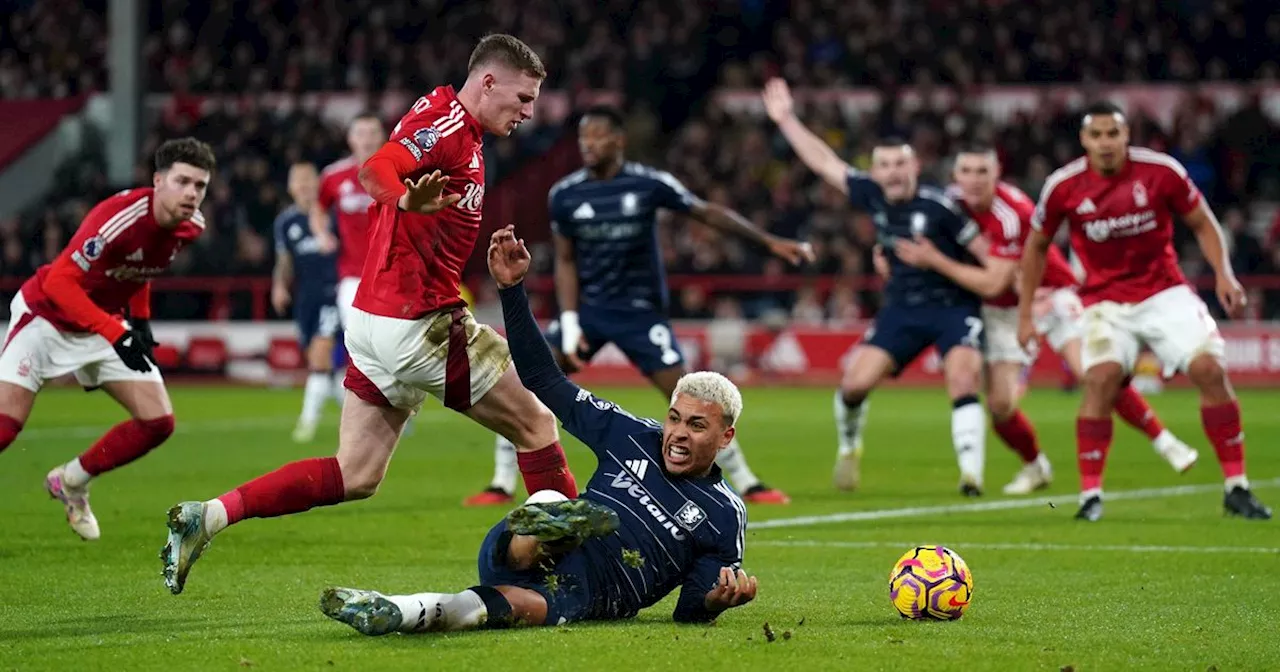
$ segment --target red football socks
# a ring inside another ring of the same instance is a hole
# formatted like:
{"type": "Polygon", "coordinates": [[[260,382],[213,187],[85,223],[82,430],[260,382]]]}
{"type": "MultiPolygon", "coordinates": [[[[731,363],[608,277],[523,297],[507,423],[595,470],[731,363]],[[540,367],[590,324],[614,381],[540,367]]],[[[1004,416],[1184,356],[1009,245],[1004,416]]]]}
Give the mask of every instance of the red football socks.
{"type": "Polygon", "coordinates": [[[578,497],[578,491],[574,477],[568,466],[564,452],[560,443],[556,442],[536,451],[517,453],[517,461],[528,493],[532,494],[542,490],[554,490],[571,499],[578,497]]]}
{"type": "Polygon", "coordinates": [[[1206,435],[1213,446],[1225,477],[1230,478],[1243,476],[1245,472],[1244,461],[1244,436],[1239,405],[1237,399],[1227,403],[1213,406],[1203,406],[1201,410],[1202,422],[1206,435]]]}
{"type": "Polygon", "coordinates": [[[132,419],[118,424],[112,428],[78,458],[81,467],[91,476],[96,476],[127,464],[139,458],[160,445],[173,433],[175,426],[174,416],[169,415],[149,420],[132,419]]]}
{"type": "Polygon", "coordinates": [[[1007,446],[1017,454],[1024,464],[1028,464],[1036,460],[1040,453],[1038,442],[1034,427],[1029,420],[1021,410],[1017,410],[1013,415],[1002,421],[993,424],[993,428],[996,433],[1007,446]]]}
{"type": "Polygon", "coordinates": [[[1101,488],[1106,459],[1112,439],[1113,427],[1112,419],[1108,417],[1104,419],[1084,418],[1077,418],[1077,448],[1078,466],[1081,478],[1081,491],[1085,492],[1101,488]]]}
{"type": "Polygon", "coordinates": [[[1115,401],[1114,410],[1126,423],[1141,431],[1154,441],[1165,429],[1163,425],[1153,410],[1139,392],[1130,385],[1126,385],[1120,391],[1115,401]]]}
{"type": "Polygon", "coordinates": [[[12,417],[7,415],[0,414],[0,452],[2,452],[17,438],[23,427],[23,423],[12,417]]]}
{"type": "Polygon", "coordinates": [[[245,518],[268,518],[303,512],[315,507],[333,505],[344,501],[345,493],[342,474],[336,457],[306,459],[287,464],[274,471],[254,479],[219,497],[227,512],[227,525],[233,524],[245,518]]]}

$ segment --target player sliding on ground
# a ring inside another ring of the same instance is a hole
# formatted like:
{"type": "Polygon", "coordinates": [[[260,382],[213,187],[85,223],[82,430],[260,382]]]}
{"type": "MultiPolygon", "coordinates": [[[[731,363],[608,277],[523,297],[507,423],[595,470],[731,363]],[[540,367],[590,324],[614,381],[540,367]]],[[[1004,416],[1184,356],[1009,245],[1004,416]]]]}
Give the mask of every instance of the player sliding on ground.
{"type": "Polygon", "coordinates": [[[529,266],[530,254],[508,227],[494,233],[488,252],[489,270],[498,284],[512,356],[521,381],[597,456],[599,464],[582,499],[548,504],[525,504],[489,531],[479,552],[480,585],[458,593],[387,594],[339,587],[325,590],[320,601],[323,613],[369,635],[507,627],[512,624],[554,625],[577,621],[628,619],[677,588],[682,589],[672,618],[682,622],[705,622],[756,597],[757,581],[742,571],[746,514],[742,500],[732,492],[715,463],[716,454],[731,442],[742,407],[741,395],[731,381],[712,371],[687,374],[676,383],[665,422],[638,418],[574,385],[559,369],[532,316],[522,282],[529,266]]]}
{"type": "Polygon", "coordinates": [[[44,485],[48,493],[63,504],[68,523],[84,540],[100,538],[99,524],[89,505],[88,485],[93,478],[134,461],[165,442],[175,429],[172,405],[152,353],[155,343],[150,326],[150,279],[166,271],[174,257],[205,230],[204,219],[199,210],[216,164],[211,147],[192,138],[164,142],[156,151],[153,187],[124,190],[95,205],[60,255],[25,282],[11,304],[11,318],[0,359],[0,452],[10,445],[19,434],[45,382],[72,373],[87,390],[101,388],[126,410],[132,418],[115,426],[78,457],[49,471],[44,485]]]}
{"type": "MultiPolygon", "coordinates": [[[[1000,166],[994,150],[988,147],[968,147],[957,154],[953,171],[954,183],[949,191],[981,227],[989,248],[980,266],[955,261],[942,253],[926,239],[898,241],[894,249],[904,262],[938,272],[985,298],[983,316],[986,329],[987,403],[995,432],[1022,460],[1025,465],[1003,489],[1004,494],[1023,495],[1048,485],[1052,477],[1050,464],[1039,448],[1035,429],[1018,405],[1025,389],[1022,376],[1033,360],[1018,342],[1016,276],[1035,205],[1020,189],[1000,181],[1000,166]]],[[[1049,248],[1043,284],[1037,292],[1037,329],[1055,353],[1061,355],[1077,378],[1081,378],[1081,303],[1077,293],[1078,281],[1065,256],[1055,247],[1049,248]]],[[[1157,452],[1180,474],[1193,466],[1199,454],[1168,431],[1145,400],[1131,385],[1125,384],[1115,399],[1115,411],[1124,421],[1148,436],[1157,452]]]]}
{"type": "Polygon", "coordinates": [[[538,56],[526,45],[508,34],[484,37],[470,57],[468,78],[458,93],[446,85],[417,100],[392,133],[391,139],[361,169],[360,178],[374,199],[372,243],[345,336],[350,357],[337,456],[295,461],[206,502],[184,502],[168,510],[169,540],[161,552],[165,582],[174,595],[181,592],[190,569],[216,533],[244,519],[281,516],[372,496],[383,478],[406,421],[421,408],[428,394],[441,399],[444,405],[509,438],[518,447],[520,468],[529,492],[551,489],[576,497],[577,487],[568,469],[553,415],[522,385],[512,369],[506,342],[487,326],[478,325],[459,297],[460,273],[478,237],[485,178],[481,140],[485,132],[505,136],[530,117],[546,73],[538,56]]]}
{"type": "Polygon", "coordinates": [[[870,214],[877,230],[878,248],[887,260],[890,276],[884,291],[884,303],[865,339],[854,348],[834,400],[838,446],[834,479],[837,489],[851,490],[859,486],[863,428],[869,394],[888,377],[898,375],[932,344],[941,358],[947,392],[952,401],[951,432],[960,475],[959,491],[966,496],[982,495],[985,453],[986,415],[979,401],[982,375],[983,324],[980,298],[939,273],[910,266],[898,259],[893,249],[893,241],[927,236],[952,259],[968,259],[977,248],[978,228],[940,189],[919,184],[920,166],[912,147],[900,140],[882,140],[873,148],[870,174],[855,170],[796,117],[791,92],[783,79],[772,79],[762,92],[765,109],[802,162],[832,187],[845,194],[854,208],[870,214]]]}
{"type": "Polygon", "coordinates": [[[1037,338],[1032,302],[1045,273],[1047,253],[1057,229],[1066,222],[1072,245],[1085,269],[1085,281],[1080,293],[1084,305],[1083,396],[1077,421],[1077,457],[1082,480],[1078,519],[1096,521],[1102,516],[1102,477],[1113,429],[1111,415],[1143,345],[1150,347],[1165,367],[1166,374],[1181,370],[1200,391],[1202,423],[1225,475],[1225,512],[1251,519],[1270,519],[1271,513],[1250,491],[1244,464],[1244,437],[1240,409],[1224,368],[1225,342],[1205,305],[1184,280],[1173,245],[1173,216],[1177,214],[1192,231],[1215,275],[1217,299],[1229,316],[1243,309],[1246,298],[1231,266],[1218,221],[1182,165],[1166,154],[1130,145],[1127,121],[1118,107],[1105,102],[1089,106],[1081,121],[1080,140],[1087,154],[1051,174],[1042,190],[1023,257],[1019,309],[1019,341],[1029,348],[1037,338]]]}
{"type": "MultiPolygon", "coordinates": [[[[594,107],[584,112],[577,132],[584,167],[556,183],[548,195],[556,254],[555,281],[560,317],[550,325],[547,335],[562,369],[573,374],[610,342],[617,346],[666,398],[670,398],[677,380],[687,371],[683,355],[668,320],[666,274],[657,239],[658,213],[663,209],[685,214],[717,230],[747,239],[794,265],[814,261],[810,245],[761,232],[734,210],[720,204],[706,202],[689,191],[672,174],[624,159],[625,139],[623,114],[610,107],[594,107]]],[[[783,492],[765,485],[750,469],[736,438],[717,458],[717,463],[748,503],[786,504],[790,500],[783,492]]],[[[501,504],[512,501],[516,472],[516,452],[509,442],[499,437],[495,451],[495,474],[488,489],[465,500],[468,505],[501,504]]]]}

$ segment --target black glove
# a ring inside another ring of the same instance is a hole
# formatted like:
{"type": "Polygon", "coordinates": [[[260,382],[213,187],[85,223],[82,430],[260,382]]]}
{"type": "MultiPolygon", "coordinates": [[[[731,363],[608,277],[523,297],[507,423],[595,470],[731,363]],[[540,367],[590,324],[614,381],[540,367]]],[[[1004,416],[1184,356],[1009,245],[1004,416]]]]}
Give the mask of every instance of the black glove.
{"type": "Polygon", "coordinates": [[[154,363],[154,350],[158,343],[155,339],[152,330],[149,319],[133,318],[129,320],[134,331],[138,336],[146,350],[147,355],[154,363]]]}
{"type": "Polygon", "coordinates": [[[143,342],[143,336],[135,329],[128,330],[114,343],[113,347],[125,365],[131,369],[143,373],[150,372],[152,363],[148,361],[151,357],[150,350],[143,342]]]}

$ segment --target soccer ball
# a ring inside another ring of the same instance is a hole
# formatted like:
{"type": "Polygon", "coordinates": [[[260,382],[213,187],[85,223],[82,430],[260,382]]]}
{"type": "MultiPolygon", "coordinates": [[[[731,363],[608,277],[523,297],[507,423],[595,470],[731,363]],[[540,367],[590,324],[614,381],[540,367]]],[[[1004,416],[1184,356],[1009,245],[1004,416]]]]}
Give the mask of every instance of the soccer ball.
{"type": "Polygon", "coordinates": [[[558,491],[546,489],[538,491],[529,496],[525,503],[530,504],[549,503],[569,500],[566,496],[558,491]]]}
{"type": "Polygon", "coordinates": [[[955,620],[963,615],[971,602],[974,584],[973,577],[964,560],[953,551],[940,545],[915,547],[901,557],[894,566],[889,577],[889,590],[891,601],[903,618],[921,620],[955,620]]]}

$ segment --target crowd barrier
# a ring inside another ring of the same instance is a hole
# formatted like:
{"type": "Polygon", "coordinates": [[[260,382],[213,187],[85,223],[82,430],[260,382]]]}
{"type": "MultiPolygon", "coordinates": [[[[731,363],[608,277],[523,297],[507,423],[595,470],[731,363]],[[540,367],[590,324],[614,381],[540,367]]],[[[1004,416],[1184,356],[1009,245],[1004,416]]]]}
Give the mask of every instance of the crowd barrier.
{"type": "MultiPolygon", "coordinates": [[[[691,367],[718,369],[746,385],[835,386],[853,350],[860,341],[869,323],[837,328],[795,326],[775,329],[750,323],[703,322],[675,322],[674,332],[691,367]]],[[[162,368],[171,379],[274,385],[296,385],[305,375],[305,360],[298,347],[293,323],[282,321],[250,322],[157,322],[152,327],[161,346],[157,354],[162,368]]],[[[1221,328],[1227,344],[1227,362],[1234,384],[1243,387],[1280,387],[1280,322],[1226,323],[1221,328]]],[[[632,368],[621,351],[610,345],[602,349],[586,369],[574,376],[583,385],[617,385],[644,384],[644,379],[632,368]]],[[[931,348],[889,385],[942,386],[941,361],[931,348]]],[[[1028,385],[1057,386],[1065,382],[1063,363],[1057,355],[1043,347],[1027,374],[1028,385]]],[[[1140,366],[1149,377],[1158,375],[1159,365],[1150,359],[1140,366]]],[[[1166,382],[1175,386],[1188,384],[1181,375],[1166,382]]]]}

